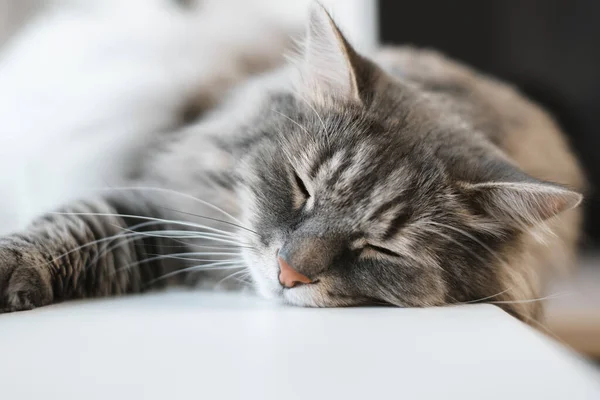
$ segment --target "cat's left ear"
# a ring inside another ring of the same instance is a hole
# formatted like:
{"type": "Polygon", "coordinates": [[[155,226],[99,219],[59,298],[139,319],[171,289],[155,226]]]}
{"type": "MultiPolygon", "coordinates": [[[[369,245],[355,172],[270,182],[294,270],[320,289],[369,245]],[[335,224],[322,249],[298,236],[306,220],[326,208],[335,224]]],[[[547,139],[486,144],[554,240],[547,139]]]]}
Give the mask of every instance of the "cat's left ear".
{"type": "Polygon", "coordinates": [[[362,81],[360,74],[366,61],[354,50],[323,6],[316,2],[311,7],[309,20],[304,47],[303,56],[299,66],[302,80],[302,89],[312,98],[320,98],[332,96],[340,96],[353,101],[361,102],[362,81]]]}

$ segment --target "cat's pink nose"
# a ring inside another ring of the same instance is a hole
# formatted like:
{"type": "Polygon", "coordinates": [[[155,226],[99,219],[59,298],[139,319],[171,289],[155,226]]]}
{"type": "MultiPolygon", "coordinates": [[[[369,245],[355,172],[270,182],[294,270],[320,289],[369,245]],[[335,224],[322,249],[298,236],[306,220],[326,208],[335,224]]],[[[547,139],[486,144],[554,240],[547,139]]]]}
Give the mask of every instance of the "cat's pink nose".
{"type": "Polygon", "coordinates": [[[278,255],[278,260],[280,268],[279,280],[282,285],[287,288],[293,288],[296,284],[301,283],[307,284],[312,283],[311,279],[304,275],[298,272],[287,263],[284,258],[278,255]]]}

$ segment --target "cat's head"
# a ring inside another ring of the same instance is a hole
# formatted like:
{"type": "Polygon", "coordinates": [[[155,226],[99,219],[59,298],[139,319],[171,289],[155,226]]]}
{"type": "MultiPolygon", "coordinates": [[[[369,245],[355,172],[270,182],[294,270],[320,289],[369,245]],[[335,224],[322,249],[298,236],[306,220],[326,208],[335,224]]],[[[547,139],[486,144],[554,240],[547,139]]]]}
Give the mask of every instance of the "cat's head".
{"type": "Polygon", "coordinates": [[[353,49],[325,11],[319,6],[313,8],[302,57],[290,71],[297,76],[289,90],[270,93],[258,116],[246,127],[253,132],[239,155],[240,195],[244,220],[255,233],[242,231],[251,248],[244,249],[244,256],[260,293],[295,305],[312,306],[338,306],[379,303],[401,306],[430,306],[477,300],[503,291],[504,287],[505,252],[520,252],[520,234],[531,226],[574,206],[580,201],[580,195],[558,186],[535,181],[516,169],[484,140],[465,139],[476,135],[439,117],[415,89],[389,76],[353,49]],[[464,140],[464,147],[451,143],[464,140]]]}

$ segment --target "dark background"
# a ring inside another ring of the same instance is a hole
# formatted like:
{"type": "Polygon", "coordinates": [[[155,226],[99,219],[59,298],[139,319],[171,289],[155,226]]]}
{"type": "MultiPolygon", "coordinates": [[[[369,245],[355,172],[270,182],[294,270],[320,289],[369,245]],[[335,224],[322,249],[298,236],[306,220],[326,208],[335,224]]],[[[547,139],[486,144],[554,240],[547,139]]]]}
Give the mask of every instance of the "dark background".
{"type": "Polygon", "coordinates": [[[496,0],[412,1],[380,0],[381,39],[384,44],[411,44],[438,49],[450,56],[486,72],[511,82],[551,112],[566,132],[586,170],[591,187],[586,200],[586,235],[584,247],[600,246],[600,7],[600,0],[524,0],[516,1],[496,0]]]}

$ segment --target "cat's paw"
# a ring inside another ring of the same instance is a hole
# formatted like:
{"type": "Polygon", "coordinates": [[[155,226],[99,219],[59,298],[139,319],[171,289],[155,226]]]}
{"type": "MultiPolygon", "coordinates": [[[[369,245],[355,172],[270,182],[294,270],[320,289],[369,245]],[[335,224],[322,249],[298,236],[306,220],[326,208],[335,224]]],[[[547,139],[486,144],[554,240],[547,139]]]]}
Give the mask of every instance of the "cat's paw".
{"type": "Polygon", "coordinates": [[[0,312],[9,312],[27,310],[52,303],[53,298],[50,273],[45,261],[32,247],[3,239],[0,243],[0,312]]]}

